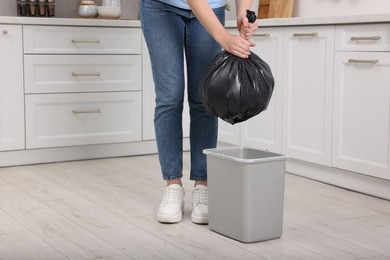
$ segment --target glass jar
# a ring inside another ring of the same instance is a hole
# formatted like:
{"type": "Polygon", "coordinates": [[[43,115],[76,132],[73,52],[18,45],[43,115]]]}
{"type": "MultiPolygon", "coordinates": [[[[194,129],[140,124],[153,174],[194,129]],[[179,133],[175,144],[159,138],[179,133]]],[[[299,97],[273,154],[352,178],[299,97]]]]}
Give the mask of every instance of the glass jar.
{"type": "Polygon", "coordinates": [[[38,5],[37,0],[29,0],[29,16],[37,16],[38,12],[38,5]]]}
{"type": "Polygon", "coordinates": [[[47,9],[48,16],[51,17],[55,16],[55,4],[54,0],[48,0],[47,9]]]}
{"type": "Polygon", "coordinates": [[[39,0],[38,12],[39,16],[46,16],[46,9],[47,5],[46,0],[39,0]]]}
{"type": "Polygon", "coordinates": [[[79,16],[83,18],[96,18],[98,14],[97,6],[96,5],[95,1],[86,0],[82,0],[79,7],[79,16]]]}

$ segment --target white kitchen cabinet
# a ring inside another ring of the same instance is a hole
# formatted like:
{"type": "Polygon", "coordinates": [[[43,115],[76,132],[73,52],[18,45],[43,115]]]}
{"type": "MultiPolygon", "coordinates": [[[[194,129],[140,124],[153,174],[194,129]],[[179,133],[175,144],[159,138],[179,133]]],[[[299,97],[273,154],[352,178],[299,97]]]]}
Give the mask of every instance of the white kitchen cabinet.
{"type": "MultiPolygon", "coordinates": [[[[150,58],[146,43],[144,39],[142,41],[142,79],[143,95],[142,100],[143,102],[142,107],[143,127],[142,140],[155,140],[154,122],[155,102],[155,92],[153,79],[150,58]]],[[[187,95],[185,90],[184,104],[183,107],[183,137],[185,138],[189,137],[189,130],[190,124],[189,109],[187,95]]]]}
{"type": "Polygon", "coordinates": [[[24,52],[27,54],[43,54],[47,53],[52,54],[141,54],[141,30],[138,28],[111,28],[97,27],[53,26],[45,26],[32,25],[28,26],[24,26],[24,52]]]}
{"type": "Polygon", "coordinates": [[[390,53],[372,52],[336,52],[335,59],[334,89],[333,132],[332,166],[373,176],[390,180],[390,81],[389,77],[390,73],[390,53]]]}
{"type": "Polygon", "coordinates": [[[223,119],[218,118],[218,141],[221,142],[234,145],[240,145],[240,141],[241,129],[240,123],[235,124],[233,125],[222,120],[223,119]]]}
{"type": "Polygon", "coordinates": [[[141,29],[137,28],[102,28],[50,26],[24,26],[24,64],[26,115],[26,149],[121,143],[138,141],[142,140],[142,104],[141,29]]]}
{"type": "Polygon", "coordinates": [[[95,144],[141,141],[141,92],[114,92],[112,93],[86,93],[64,94],[38,94],[26,96],[26,137],[27,141],[26,145],[27,149],[37,148],[95,144]]]}
{"type": "Polygon", "coordinates": [[[25,93],[50,93],[67,92],[128,91],[141,90],[141,55],[26,55],[24,59],[25,77],[25,93]]]}
{"type": "Polygon", "coordinates": [[[0,25],[0,151],[25,149],[24,136],[24,105],[23,82],[23,67],[22,26],[18,25],[0,25]]]}
{"type": "Polygon", "coordinates": [[[334,26],[308,26],[306,27],[288,27],[284,28],[284,45],[283,92],[283,115],[282,152],[292,158],[329,166],[331,165],[331,142],[332,120],[332,91],[334,43],[334,26]]]}
{"type": "Polygon", "coordinates": [[[240,124],[241,126],[240,132],[241,144],[242,146],[265,150],[280,153],[282,148],[282,90],[283,48],[283,28],[259,28],[258,32],[252,40],[257,45],[251,49],[255,53],[261,58],[270,65],[275,81],[275,85],[272,97],[267,109],[256,116],[240,124]]]}
{"type": "Polygon", "coordinates": [[[360,25],[348,25],[336,26],[335,33],[335,49],[338,51],[390,51],[390,24],[364,24],[360,25]]]}

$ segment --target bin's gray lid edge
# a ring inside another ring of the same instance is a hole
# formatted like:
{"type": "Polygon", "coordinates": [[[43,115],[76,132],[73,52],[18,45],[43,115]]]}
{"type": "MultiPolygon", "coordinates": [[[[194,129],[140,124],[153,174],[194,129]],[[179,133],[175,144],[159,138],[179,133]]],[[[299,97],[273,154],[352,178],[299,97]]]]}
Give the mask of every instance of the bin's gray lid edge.
{"type": "Polygon", "coordinates": [[[276,161],[281,160],[285,160],[289,157],[288,156],[284,155],[279,155],[271,157],[262,158],[252,159],[243,159],[221,154],[214,153],[212,150],[214,149],[206,149],[202,151],[204,152],[203,153],[210,156],[217,157],[234,161],[242,163],[250,164],[254,163],[265,162],[276,161]]]}

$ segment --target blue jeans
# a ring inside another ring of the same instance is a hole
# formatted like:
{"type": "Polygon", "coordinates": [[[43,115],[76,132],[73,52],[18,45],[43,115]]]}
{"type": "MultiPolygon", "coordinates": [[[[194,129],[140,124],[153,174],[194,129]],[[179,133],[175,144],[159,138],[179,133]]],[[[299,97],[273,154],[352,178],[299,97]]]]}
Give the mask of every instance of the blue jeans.
{"type": "MultiPolygon", "coordinates": [[[[151,59],[153,79],[155,85],[156,103],[154,123],[158,150],[163,179],[170,180],[181,178],[183,165],[182,159],[183,149],[182,117],[185,86],[184,59],[187,65],[187,90],[190,113],[190,137],[191,163],[190,180],[207,180],[206,157],[203,153],[203,149],[216,147],[217,140],[218,124],[217,118],[207,113],[200,100],[199,83],[213,59],[221,50],[220,46],[203,27],[191,11],[174,7],[156,0],[140,0],[141,20],[142,28],[151,59]]],[[[224,24],[225,14],[224,7],[213,9],[219,20],[224,24]]]]}

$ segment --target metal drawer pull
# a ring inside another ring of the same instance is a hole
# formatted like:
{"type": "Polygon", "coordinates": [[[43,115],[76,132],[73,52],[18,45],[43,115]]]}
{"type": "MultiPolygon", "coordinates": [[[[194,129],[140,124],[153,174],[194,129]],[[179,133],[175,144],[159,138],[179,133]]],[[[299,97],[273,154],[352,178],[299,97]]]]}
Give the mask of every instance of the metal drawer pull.
{"type": "Polygon", "coordinates": [[[366,60],[353,59],[349,59],[348,62],[348,63],[353,64],[375,64],[379,63],[379,60],[378,59],[366,60]]]}
{"type": "Polygon", "coordinates": [[[257,37],[270,38],[270,34],[266,33],[264,34],[256,34],[253,36],[257,37]]]}
{"type": "Polygon", "coordinates": [[[75,77],[82,77],[91,76],[100,77],[100,73],[96,72],[98,73],[74,73],[73,71],[72,76],[75,77]]]}
{"type": "Polygon", "coordinates": [[[100,44],[100,41],[98,40],[82,40],[72,39],[71,41],[76,44],[79,43],[94,44],[100,44]]]}
{"type": "Polygon", "coordinates": [[[294,32],[293,37],[318,37],[318,33],[295,33],[294,32]]]}
{"type": "Polygon", "coordinates": [[[76,109],[72,111],[74,115],[75,114],[80,114],[95,113],[101,113],[101,110],[100,109],[86,110],[78,110],[76,109]]]}
{"type": "Polygon", "coordinates": [[[3,30],[2,33],[3,35],[7,35],[8,33],[8,31],[7,30],[3,30]]]}
{"type": "Polygon", "coordinates": [[[351,37],[351,41],[358,41],[363,40],[372,41],[376,41],[381,39],[381,36],[377,36],[361,37],[353,37],[355,36],[351,37]]]}

